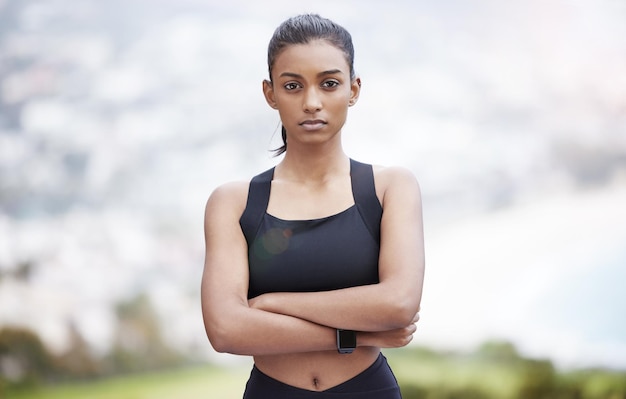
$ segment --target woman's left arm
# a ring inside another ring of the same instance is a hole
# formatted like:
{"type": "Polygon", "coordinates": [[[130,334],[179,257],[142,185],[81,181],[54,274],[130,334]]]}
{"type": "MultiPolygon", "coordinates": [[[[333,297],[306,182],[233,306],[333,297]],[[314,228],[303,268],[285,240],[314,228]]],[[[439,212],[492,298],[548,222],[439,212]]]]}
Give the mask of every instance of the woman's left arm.
{"type": "Polygon", "coordinates": [[[330,327],[362,331],[384,331],[405,327],[412,323],[419,310],[422,293],[424,270],[424,247],[421,196],[418,182],[410,171],[402,168],[383,168],[375,172],[376,187],[383,206],[379,263],[379,283],[330,291],[303,293],[272,293],[262,295],[250,301],[250,306],[262,310],[296,317],[330,327]]]}

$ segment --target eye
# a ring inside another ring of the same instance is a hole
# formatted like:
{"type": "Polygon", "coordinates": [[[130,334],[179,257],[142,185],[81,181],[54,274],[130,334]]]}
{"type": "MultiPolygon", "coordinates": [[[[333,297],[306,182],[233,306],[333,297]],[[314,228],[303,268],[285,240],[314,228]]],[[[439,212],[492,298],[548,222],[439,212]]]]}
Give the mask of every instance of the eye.
{"type": "Polygon", "coordinates": [[[300,87],[301,86],[297,83],[293,82],[289,82],[284,85],[284,87],[287,91],[291,91],[296,89],[300,87]]]}
{"type": "Polygon", "coordinates": [[[340,84],[338,81],[334,80],[327,80],[322,83],[322,87],[324,88],[331,89],[336,87],[340,84]]]}

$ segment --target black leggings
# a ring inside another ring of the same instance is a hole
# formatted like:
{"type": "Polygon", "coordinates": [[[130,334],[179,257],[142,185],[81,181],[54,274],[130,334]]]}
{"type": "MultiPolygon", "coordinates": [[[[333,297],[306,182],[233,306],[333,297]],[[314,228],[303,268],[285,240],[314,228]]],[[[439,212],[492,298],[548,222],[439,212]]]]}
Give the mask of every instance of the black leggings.
{"type": "Polygon", "coordinates": [[[388,364],[386,359],[381,353],[375,362],[363,372],[351,379],[327,390],[318,392],[298,388],[281,382],[263,373],[254,366],[246,386],[243,399],[308,399],[312,398],[319,399],[401,399],[400,390],[396,379],[388,364]]]}

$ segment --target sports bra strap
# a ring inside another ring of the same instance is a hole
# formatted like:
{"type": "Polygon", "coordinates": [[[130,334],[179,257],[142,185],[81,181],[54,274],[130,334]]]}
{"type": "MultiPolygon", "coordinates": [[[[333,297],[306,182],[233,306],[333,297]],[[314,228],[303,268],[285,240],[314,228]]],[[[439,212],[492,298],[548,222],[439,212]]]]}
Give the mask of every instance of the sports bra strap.
{"type": "Polygon", "coordinates": [[[266,212],[269,201],[271,187],[271,183],[274,173],[274,167],[252,178],[250,183],[246,207],[241,217],[239,222],[245,236],[249,249],[253,243],[257,231],[260,226],[263,216],[266,212]]]}
{"type": "Polygon", "coordinates": [[[383,209],[377,196],[376,192],[372,165],[361,163],[351,159],[351,171],[352,191],[356,205],[363,218],[370,232],[377,242],[380,243],[380,226],[383,209]]]}

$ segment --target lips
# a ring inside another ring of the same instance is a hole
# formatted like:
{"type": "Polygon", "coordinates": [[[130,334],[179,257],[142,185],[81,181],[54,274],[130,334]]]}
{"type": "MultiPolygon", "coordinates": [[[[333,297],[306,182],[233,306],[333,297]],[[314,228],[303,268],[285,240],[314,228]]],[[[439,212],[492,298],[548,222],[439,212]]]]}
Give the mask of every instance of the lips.
{"type": "Polygon", "coordinates": [[[307,120],[300,123],[300,127],[301,125],[305,130],[310,131],[318,130],[322,128],[326,125],[326,122],[318,119],[319,120],[307,120]]]}

